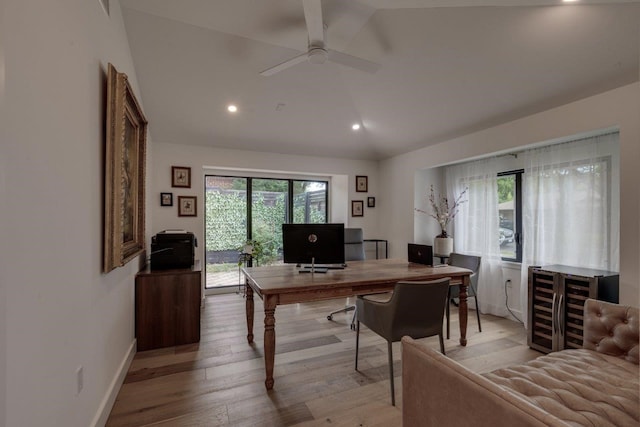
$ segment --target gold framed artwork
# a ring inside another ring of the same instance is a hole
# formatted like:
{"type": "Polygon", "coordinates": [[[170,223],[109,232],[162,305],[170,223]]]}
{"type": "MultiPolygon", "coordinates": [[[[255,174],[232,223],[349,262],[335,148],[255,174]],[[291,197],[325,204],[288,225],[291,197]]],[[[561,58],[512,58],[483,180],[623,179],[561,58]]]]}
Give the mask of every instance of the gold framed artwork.
{"type": "Polygon", "coordinates": [[[145,250],[145,176],[147,121],[131,88],[126,74],[118,72],[113,65],[109,63],[107,73],[106,144],[105,150],[104,239],[103,273],[106,273],[125,264],[145,250]]]}
{"type": "Polygon", "coordinates": [[[356,192],[367,192],[368,190],[368,177],[366,176],[356,176],[356,192]]]}
{"type": "Polygon", "coordinates": [[[172,187],[191,188],[191,167],[176,166],[172,166],[172,187]]]}
{"type": "Polygon", "coordinates": [[[356,200],[352,201],[352,217],[362,217],[363,215],[363,208],[364,202],[361,200],[356,200]]]}
{"type": "Polygon", "coordinates": [[[178,216],[182,217],[187,216],[197,216],[197,196],[178,196],[178,216]]]}

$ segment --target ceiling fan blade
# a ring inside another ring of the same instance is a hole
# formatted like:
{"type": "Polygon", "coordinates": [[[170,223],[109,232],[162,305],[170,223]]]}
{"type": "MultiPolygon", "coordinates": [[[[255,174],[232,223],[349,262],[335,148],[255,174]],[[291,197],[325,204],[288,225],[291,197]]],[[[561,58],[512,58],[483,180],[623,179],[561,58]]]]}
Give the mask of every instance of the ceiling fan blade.
{"type": "Polygon", "coordinates": [[[380,65],[373,62],[333,50],[328,50],[328,59],[333,62],[359,70],[365,72],[373,74],[377,72],[380,67],[380,65]]]}
{"type": "Polygon", "coordinates": [[[309,53],[305,52],[286,61],[260,72],[260,75],[265,76],[270,76],[302,62],[306,61],[309,53]]]}
{"type": "Polygon", "coordinates": [[[324,26],[322,14],[321,0],[303,0],[304,13],[309,39],[308,41],[310,46],[324,47],[324,26]]]}

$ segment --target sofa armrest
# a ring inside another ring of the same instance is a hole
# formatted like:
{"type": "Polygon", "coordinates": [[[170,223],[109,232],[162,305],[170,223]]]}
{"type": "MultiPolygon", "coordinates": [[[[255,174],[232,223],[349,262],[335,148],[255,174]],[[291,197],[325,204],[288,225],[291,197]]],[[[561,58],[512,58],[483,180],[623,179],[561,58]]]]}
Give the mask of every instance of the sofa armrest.
{"type": "Polygon", "coordinates": [[[531,427],[554,426],[567,426],[567,424],[528,402],[513,392],[508,391],[480,375],[473,372],[456,362],[429,348],[419,344],[409,337],[403,337],[402,342],[402,407],[404,427],[425,426],[465,426],[483,427],[508,426],[531,427]]]}
{"type": "Polygon", "coordinates": [[[639,324],[639,312],[638,308],[620,305],[592,299],[588,299],[584,306],[584,317],[583,348],[618,357],[639,365],[639,341],[640,337],[639,324]]]}

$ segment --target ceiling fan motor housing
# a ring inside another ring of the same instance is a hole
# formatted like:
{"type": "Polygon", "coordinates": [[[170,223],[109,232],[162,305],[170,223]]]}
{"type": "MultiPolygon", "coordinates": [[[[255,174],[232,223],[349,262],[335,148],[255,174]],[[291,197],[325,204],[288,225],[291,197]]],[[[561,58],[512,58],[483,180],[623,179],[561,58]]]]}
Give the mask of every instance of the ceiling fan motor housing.
{"type": "Polygon", "coordinates": [[[302,0],[302,3],[308,35],[308,47],[307,52],[301,53],[286,61],[271,67],[259,73],[264,76],[270,76],[307,60],[310,64],[322,64],[329,61],[351,68],[370,73],[375,73],[379,67],[379,65],[363,59],[341,52],[327,49],[325,44],[326,36],[326,26],[323,22],[322,9],[322,0],[302,0]]]}
{"type": "Polygon", "coordinates": [[[313,64],[323,64],[328,58],[328,52],[324,48],[318,47],[310,47],[308,54],[308,61],[313,64]]]}

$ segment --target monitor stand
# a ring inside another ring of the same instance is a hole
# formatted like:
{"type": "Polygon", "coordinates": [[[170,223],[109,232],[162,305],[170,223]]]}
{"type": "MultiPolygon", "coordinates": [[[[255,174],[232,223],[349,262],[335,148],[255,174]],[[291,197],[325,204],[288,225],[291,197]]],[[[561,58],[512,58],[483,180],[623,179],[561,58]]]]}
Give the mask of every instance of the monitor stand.
{"type": "Polygon", "coordinates": [[[300,268],[299,273],[312,273],[310,274],[319,273],[324,274],[328,272],[329,268],[325,267],[316,267],[315,264],[315,259],[313,256],[311,266],[305,266],[300,268]]]}
{"type": "Polygon", "coordinates": [[[304,267],[299,270],[299,273],[311,273],[311,274],[315,273],[319,273],[323,274],[327,273],[329,269],[325,267],[304,267]]]}

